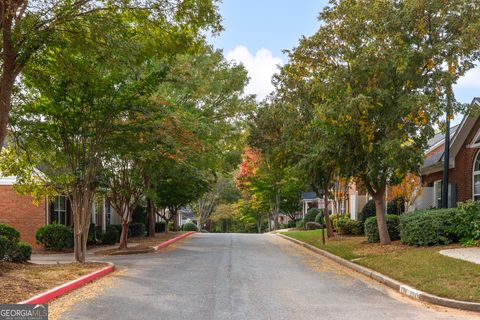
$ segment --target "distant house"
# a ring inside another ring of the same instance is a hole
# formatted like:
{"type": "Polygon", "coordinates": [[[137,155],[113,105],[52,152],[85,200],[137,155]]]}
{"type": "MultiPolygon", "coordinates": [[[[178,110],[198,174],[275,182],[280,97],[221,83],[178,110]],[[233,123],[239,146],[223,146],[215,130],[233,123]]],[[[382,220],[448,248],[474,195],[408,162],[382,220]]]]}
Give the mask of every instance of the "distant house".
{"type": "MultiPolygon", "coordinates": [[[[34,205],[32,196],[20,195],[13,189],[16,182],[16,177],[0,177],[0,223],[11,225],[20,232],[22,240],[29,243],[35,248],[41,248],[36,244],[35,233],[40,227],[46,224],[59,223],[68,226],[73,226],[72,209],[68,197],[62,196],[58,196],[53,199],[46,198],[41,200],[38,205],[34,205]]],[[[95,200],[91,212],[91,221],[105,230],[106,226],[110,224],[120,224],[120,218],[106,200],[102,197],[95,200]]]]}
{"type": "MultiPolygon", "coordinates": [[[[465,116],[459,125],[451,128],[448,194],[448,207],[455,207],[458,202],[463,202],[469,200],[480,200],[480,116],[471,114],[465,116]]],[[[415,203],[416,209],[433,208],[441,208],[442,198],[444,160],[444,134],[438,134],[429,141],[429,149],[427,150],[425,160],[420,171],[423,182],[425,186],[424,191],[419,200],[415,203]]],[[[472,103],[472,106],[480,107],[480,98],[475,98],[472,103]]]]}

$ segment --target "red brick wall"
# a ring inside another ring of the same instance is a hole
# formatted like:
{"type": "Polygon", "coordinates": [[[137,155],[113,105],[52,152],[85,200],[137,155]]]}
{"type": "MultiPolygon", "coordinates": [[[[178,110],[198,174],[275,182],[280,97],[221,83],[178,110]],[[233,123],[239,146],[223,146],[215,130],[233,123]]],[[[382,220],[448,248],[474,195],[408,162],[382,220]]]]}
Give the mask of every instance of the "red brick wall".
{"type": "MultiPolygon", "coordinates": [[[[477,148],[467,148],[466,146],[470,144],[475,135],[480,128],[480,117],[468,135],[455,159],[455,168],[449,170],[449,177],[450,183],[455,183],[457,190],[457,202],[463,202],[472,199],[472,182],[473,164],[476,155],[479,149],[477,148]]],[[[437,180],[441,180],[443,176],[443,172],[436,172],[422,178],[424,182],[429,183],[437,180]]]]}
{"type": "Polygon", "coordinates": [[[15,227],[20,232],[22,240],[31,244],[35,248],[41,248],[41,246],[37,245],[35,239],[35,234],[38,228],[39,228],[45,224],[45,202],[41,200],[38,206],[34,205],[30,196],[23,196],[16,193],[12,186],[4,185],[0,185],[0,222],[15,227]]]}

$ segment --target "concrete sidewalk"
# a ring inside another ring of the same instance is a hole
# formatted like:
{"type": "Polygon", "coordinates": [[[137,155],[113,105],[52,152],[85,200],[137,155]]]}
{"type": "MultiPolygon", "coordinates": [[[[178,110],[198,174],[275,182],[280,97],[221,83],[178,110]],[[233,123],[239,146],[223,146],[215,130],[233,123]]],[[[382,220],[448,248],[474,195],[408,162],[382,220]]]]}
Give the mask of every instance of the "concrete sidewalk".
{"type": "Polygon", "coordinates": [[[457,259],[459,259],[471,262],[478,264],[480,264],[480,248],[478,247],[472,247],[470,248],[463,248],[451,249],[443,250],[439,251],[440,254],[457,259]]]}
{"type": "MultiPolygon", "coordinates": [[[[29,262],[37,264],[48,264],[69,263],[74,262],[74,252],[68,253],[46,253],[36,252],[31,254],[31,258],[29,262]]],[[[97,247],[91,249],[87,249],[86,257],[87,261],[96,260],[102,260],[103,257],[95,255],[96,252],[106,250],[118,248],[118,243],[116,245],[97,247]]],[[[140,245],[137,243],[129,243],[128,246],[133,247],[140,245]]]]}

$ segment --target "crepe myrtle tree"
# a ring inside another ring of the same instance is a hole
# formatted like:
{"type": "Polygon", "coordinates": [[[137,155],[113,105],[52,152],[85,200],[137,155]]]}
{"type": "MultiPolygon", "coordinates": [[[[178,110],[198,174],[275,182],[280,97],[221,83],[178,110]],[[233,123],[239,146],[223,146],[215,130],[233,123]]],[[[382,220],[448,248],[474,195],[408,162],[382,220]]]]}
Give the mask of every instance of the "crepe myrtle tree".
{"type": "MultiPolygon", "coordinates": [[[[5,138],[7,134],[7,127],[15,91],[15,85],[18,84],[19,76],[29,63],[36,60],[38,52],[50,48],[58,33],[70,32],[78,38],[91,38],[91,34],[81,26],[92,16],[106,20],[120,13],[133,13],[138,18],[143,19],[142,33],[149,34],[152,41],[152,48],[158,46],[183,47],[182,43],[190,46],[192,35],[197,35],[201,29],[216,32],[221,31],[220,18],[217,12],[217,0],[156,0],[152,1],[134,0],[116,0],[112,1],[94,0],[57,1],[49,0],[44,1],[34,0],[0,1],[0,35],[1,39],[0,60],[0,152],[3,147],[5,138]],[[183,34],[183,41],[171,41],[172,37],[159,37],[157,26],[163,26],[167,24],[175,25],[176,29],[169,29],[170,34],[183,34]]],[[[93,46],[98,47],[98,42],[93,46]]]]}

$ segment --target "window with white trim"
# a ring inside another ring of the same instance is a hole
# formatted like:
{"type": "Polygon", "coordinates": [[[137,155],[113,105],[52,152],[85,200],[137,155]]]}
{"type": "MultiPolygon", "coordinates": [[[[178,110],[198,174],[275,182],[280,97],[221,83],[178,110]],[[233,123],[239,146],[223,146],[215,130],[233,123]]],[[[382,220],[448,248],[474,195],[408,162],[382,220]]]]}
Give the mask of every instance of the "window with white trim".
{"type": "Polygon", "coordinates": [[[472,178],[473,184],[472,188],[473,194],[473,200],[480,200],[480,156],[479,158],[480,153],[479,151],[476,156],[474,163],[473,170],[473,180],[472,178]]]}
{"type": "Polygon", "coordinates": [[[54,201],[53,208],[53,209],[51,213],[51,223],[57,223],[65,225],[67,224],[67,198],[63,196],[57,196],[54,201]]]}

